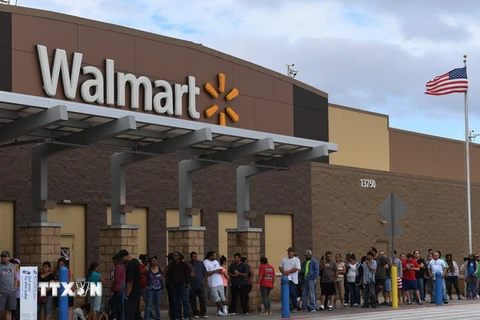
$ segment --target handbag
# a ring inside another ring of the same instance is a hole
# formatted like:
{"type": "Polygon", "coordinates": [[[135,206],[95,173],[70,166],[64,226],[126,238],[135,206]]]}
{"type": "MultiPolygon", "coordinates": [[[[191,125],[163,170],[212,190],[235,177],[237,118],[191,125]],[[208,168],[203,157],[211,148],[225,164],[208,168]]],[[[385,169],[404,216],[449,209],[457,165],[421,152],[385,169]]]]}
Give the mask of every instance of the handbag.
{"type": "Polygon", "coordinates": [[[38,298],[38,303],[41,304],[46,304],[47,302],[48,297],[42,297],[44,296],[38,298]]]}

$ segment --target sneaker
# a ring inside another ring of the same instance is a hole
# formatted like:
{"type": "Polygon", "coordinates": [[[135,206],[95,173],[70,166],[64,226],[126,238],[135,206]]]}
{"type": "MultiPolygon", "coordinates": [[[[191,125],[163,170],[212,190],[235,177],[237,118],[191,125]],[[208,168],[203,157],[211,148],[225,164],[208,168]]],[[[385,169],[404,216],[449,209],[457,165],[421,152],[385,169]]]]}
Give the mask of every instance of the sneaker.
{"type": "Polygon", "coordinates": [[[369,305],[364,304],[363,303],[362,308],[369,308],[369,305]]]}
{"type": "Polygon", "coordinates": [[[389,301],[388,306],[392,306],[392,302],[390,302],[389,301]]]}
{"type": "Polygon", "coordinates": [[[325,309],[324,305],[322,305],[318,307],[317,310],[318,311],[324,311],[325,309]]]}
{"type": "Polygon", "coordinates": [[[328,311],[333,311],[333,306],[331,305],[328,306],[328,311]]]}
{"type": "Polygon", "coordinates": [[[380,304],[380,305],[384,306],[388,306],[388,302],[385,301],[380,304]]]}
{"type": "Polygon", "coordinates": [[[226,315],[228,315],[228,311],[227,306],[224,306],[223,309],[223,313],[226,315]]]}
{"type": "Polygon", "coordinates": [[[359,304],[356,303],[352,306],[355,307],[359,307],[359,304]]]}
{"type": "Polygon", "coordinates": [[[206,319],[209,317],[206,315],[202,315],[199,317],[206,319]]]}
{"type": "Polygon", "coordinates": [[[421,301],[420,300],[419,305],[423,305],[424,303],[425,302],[421,301]]]}
{"type": "Polygon", "coordinates": [[[348,303],[343,303],[345,304],[342,306],[347,307],[350,305],[348,303]]]}
{"type": "Polygon", "coordinates": [[[314,309],[311,309],[310,312],[316,312],[318,310],[314,309]]]}

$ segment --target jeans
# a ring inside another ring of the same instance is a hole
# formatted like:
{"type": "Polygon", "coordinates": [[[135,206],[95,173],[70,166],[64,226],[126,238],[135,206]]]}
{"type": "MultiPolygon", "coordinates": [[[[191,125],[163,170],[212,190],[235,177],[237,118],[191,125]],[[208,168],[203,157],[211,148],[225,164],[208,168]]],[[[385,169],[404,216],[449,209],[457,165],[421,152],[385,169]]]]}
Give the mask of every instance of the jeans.
{"type": "Polygon", "coordinates": [[[360,294],[359,285],[358,285],[354,282],[347,282],[349,297],[349,305],[352,306],[355,304],[359,305],[360,303],[360,294]]]}
{"type": "Polygon", "coordinates": [[[193,312],[193,316],[197,316],[201,315],[202,316],[206,315],[206,314],[205,291],[203,287],[198,287],[200,288],[191,288],[189,292],[190,304],[193,312]],[[197,307],[197,303],[196,298],[198,297],[200,305],[200,312],[197,307]]]}
{"type": "Polygon", "coordinates": [[[150,313],[152,301],[155,309],[155,320],[160,320],[160,308],[161,290],[159,289],[146,289],[145,294],[145,305],[144,316],[144,320],[150,320],[150,313]]]}
{"type": "Polygon", "coordinates": [[[261,286],[260,288],[262,299],[264,305],[265,311],[266,312],[271,310],[270,293],[272,289],[272,288],[264,286],[261,286]]]}
{"type": "Polygon", "coordinates": [[[185,284],[181,284],[175,285],[175,283],[172,287],[172,293],[174,304],[174,319],[182,319],[182,303],[183,305],[184,318],[190,318],[190,310],[188,292],[188,286],[185,284]]]}
{"type": "Polygon", "coordinates": [[[230,304],[229,313],[236,313],[236,305],[238,294],[240,297],[241,304],[243,311],[244,315],[245,314],[249,312],[248,299],[248,289],[247,285],[243,285],[239,286],[237,285],[232,285],[231,288],[231,299],[230,304]]]}
{"type": "Polygon", "coordinates": [[[140,299],[141,299],[141,296],[130,296],[125,301],[125,319],[130,319],[134,320],[137,319],[139,312],[140,312],[138,308],[140,299]]]}
{"type": "Polygon", "coordinates": [[[425,299],[425,291],[424,282],[424,278],[420,278],[418,279],[417,280],[417,287],[419,291],[420,297],[420,298],[423,302],[425,299]]]}
{"type": "Polygon", "coordinates": [[[375,286],[375,282],[371,282],[367,284],[364,284],[364,305],[375,305],[376,301],[376,295],[375,286]]]}
{"type": "Polygon", "coordinates": [[[458,276],[447,276],[446,279],[446,288],[449,296],[452,296],[452,284],[454,287],[457,295],[460,296],[461,294],[459,287],[458,276]]]}
{"type": "Polygon", "coordinates": [[[316,281],[314,280],[305,280],[303,281],[302,290],[302,306],[303,310],[307,310],[307,305],[310,310],[316,310],[316,302],[315,287],[316,281]],[[310,298],[309,301],[310,303],[308,305],[307,300],[307,296],[311,297],[310,298]]]}
{"type": "Polygon", "coordinates": [[[47,299],[45,304],[38,303],[37,306],[37,312],[40,316],[41,309],[43,304],[44,308],[44,313],[45,317],[50,316],[51,307],[52,301],[52,296],[46,296],[47,299]]]}
{"type": "Polygon", "coordinates": [[[476,288],[476,284],[477,280],[476,274],[472,274],[472,275],[467,276],[467,293],[466,295],[468,299],[469,297],[473,299],[474,298],[477,296],[476,288]]]}
{"type": "Polygon", "coordinates": [[[119,304],[121,303],[122,296],[122,292],[120,291],[114,291],[112,294],[111,301],[110,299],[111,307],[110,305],[111,314],[113,319],[117,319],[120,318],[117,314],[119,304]]]}
{"type": "Polygon", "coordinates": [[[297,286],[293,281],[289,281],[289,294],[291,302],[291,306],[293,310],[296,310],[298,306],[297,301],[297,286]]]}

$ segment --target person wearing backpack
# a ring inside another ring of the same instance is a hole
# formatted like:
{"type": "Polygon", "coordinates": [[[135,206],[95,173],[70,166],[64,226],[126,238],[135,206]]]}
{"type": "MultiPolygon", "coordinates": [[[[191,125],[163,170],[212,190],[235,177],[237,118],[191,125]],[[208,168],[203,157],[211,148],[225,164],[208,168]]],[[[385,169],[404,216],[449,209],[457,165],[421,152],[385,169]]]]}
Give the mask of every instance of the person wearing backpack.
{"type": "MultiPolygon", "coordinates": [[[[348,260],[346,264],[346,277],[348,289],[349,299],[348,299],[350,307],[360,307],[360,287],[359,289],[361,278],[361,274],[359,269],[361,264],[356,260],[355,254],[352,253],[348,255],[348,260]]],[[[363,269],[362,272],[363,274],[363,269]]]]}

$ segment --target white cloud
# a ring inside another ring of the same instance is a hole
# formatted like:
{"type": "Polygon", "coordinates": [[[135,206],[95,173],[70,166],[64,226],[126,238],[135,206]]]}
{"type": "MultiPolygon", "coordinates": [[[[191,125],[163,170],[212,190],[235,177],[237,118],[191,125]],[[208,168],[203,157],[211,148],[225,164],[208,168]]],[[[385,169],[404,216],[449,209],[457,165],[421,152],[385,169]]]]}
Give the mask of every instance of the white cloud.
{"type": "Polygon", "coordinates": [[[32,0],[19,0],[19,5],[40,8],[108,22],[196,42],[283,73],[287,62],[292,63],[300,70],[297,79],[329,93],[331,102],[389,114],[393,125],[409,127],[412,117],[418,116],[425,119],[425,125],[415,130],[461,139],[461,129],[433,125],[438,121],[444,121],[463,113],[463,97],[459,95],[439,97],[424,96],[425,81],[451,69],[462,66],[462,54],[469,53],[470,102],[473,128],[477,125],[480,130],[480,109],[476,108],[480,101],[480,94],[474,88],[480,85],[480,41],[480,23],[477,18],[480,13],[480,2],[471,2],[467,5],[461,5],[449,0],[412,0],[396,1],[374,0],[299,0],[295,1],[275,0],[210,0],[205,2],[189,0],[124,1],[108,0],[46,0],[41,2],[32,0]]]}

